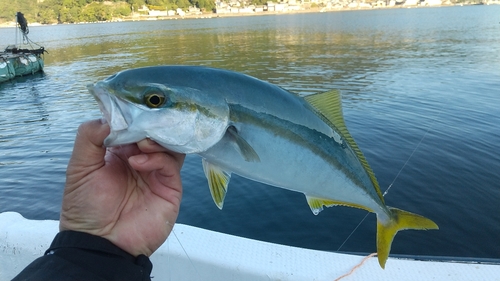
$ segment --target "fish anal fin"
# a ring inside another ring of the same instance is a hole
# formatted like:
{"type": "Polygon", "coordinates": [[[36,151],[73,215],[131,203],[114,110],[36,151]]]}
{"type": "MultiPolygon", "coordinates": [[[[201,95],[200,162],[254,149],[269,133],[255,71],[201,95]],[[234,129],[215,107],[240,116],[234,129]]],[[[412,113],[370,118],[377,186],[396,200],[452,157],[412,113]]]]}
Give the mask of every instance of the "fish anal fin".
{"type": "Polygon", "coordinates": [[[258,155],[249,143],[239,135],[235,127],[232,126],[228,127],[227,132],[240,153],[247,162],[260,162],[260,159],[258,155]]]}
{"type": "Polygon", "coordinates": [[[230,181],[231,173],[226,171],[204,159],[202,159],[204,173],[208,181],[210,192],[215,203],[219,209],[223,209],[224,200],[227,192],[229,181],[230,181]]]}
{"type": "Polygon", "coordinates": [[[329,207],[335,205],[330,203],[333,203],[326,200],[318,198],[312,197],[306,195],[307,202],[310,208],[314,215],[318,215],[323,209],[323,206],[329,207]]]}
{"type": "Polygon", "coordinates": [[[422,216],[398,209],[389,207],[392,217],[388,223],[384,224],[381,221],[377,220],[377,254],[380,266],[384,268],[390,251],[392,242],[394,237],[399,230],[412,229],[419,230],[440,229],[433,221],[422,216]]]}
{"type": "Polygon", "coordinates": [[[306,195],[307,202],[312,211],[314,215],[318,215],[323,209],[323,207],[341,206],[345,206],[357,208],[366,210],[371,212],[371,210],[366,208],[366,207],[356,204],[328,199],[324,199],[310,196],[306,195]]]}
{"type": "Polygon", "coordinates": [[[337,132],[353,151],[356,155],[369,177],[381,201],[384,202],[384,199],[379,187],[378,181],[376,180],[375,175],[368,163],[362,152],[348,130],[343,117],[342,106],[342,101],[340,92],[337,90],[331,90],[331,91],[320,93],[304,96],[305,101],[315,109],[318,116],[330,126],[333,130],[337,132]]]}

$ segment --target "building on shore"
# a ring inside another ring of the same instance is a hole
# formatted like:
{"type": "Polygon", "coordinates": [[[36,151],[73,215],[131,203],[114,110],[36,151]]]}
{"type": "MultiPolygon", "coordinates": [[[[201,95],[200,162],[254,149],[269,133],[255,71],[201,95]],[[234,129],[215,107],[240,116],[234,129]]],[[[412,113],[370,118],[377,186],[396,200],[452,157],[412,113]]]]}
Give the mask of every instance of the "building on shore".
{"type": "MultiPolygon", "coordinates": [[[[309,9],[313,7],[319,7],[320,11],[350,9],[365,9],[391,7],[399,6],[403,7],[424,6],[430,6],[451,5],[450,0],[285,0],[269,1],[263,5],[248,5],[246,1],[242,0],[215,0],[215,5],[214,12],[219,15],[228,14],[242,14],[263,13],[267,12],[276,13],[282,13],[299,11],[309,9]]],[[[148,16],[157,18],[164,17],[197,15],[202,14],[201,10],[194,5],[184,10],[179,8],[175,11],[173,10],[163,11],[149,10],[144,4],[138,11],[148,13],[148,16]]],[[[485,4],[500,4],[500,0],[483,0],[485,4]]]]}

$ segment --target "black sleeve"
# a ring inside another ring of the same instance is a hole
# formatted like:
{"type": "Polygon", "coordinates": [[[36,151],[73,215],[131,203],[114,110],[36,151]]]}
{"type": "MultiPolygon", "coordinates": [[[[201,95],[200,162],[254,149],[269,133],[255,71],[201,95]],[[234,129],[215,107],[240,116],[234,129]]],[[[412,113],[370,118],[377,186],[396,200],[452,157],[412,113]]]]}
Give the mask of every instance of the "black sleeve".
{"type": "Polygon", "coordinates": [[[63,280],[67,281],[74,280],[94,280],[98,281],[103,280],[151,280],[150,276],[152,269],[152,265],[148,257],[141,255],[135,257],[124,251],[104,238],[81,232],[71,231],[62,231],[57,234],[50,247],[45,253],[45,255],[35,260],[13,279],[13,281],[28,280],[49,280],[54,281],[63,280]]]}

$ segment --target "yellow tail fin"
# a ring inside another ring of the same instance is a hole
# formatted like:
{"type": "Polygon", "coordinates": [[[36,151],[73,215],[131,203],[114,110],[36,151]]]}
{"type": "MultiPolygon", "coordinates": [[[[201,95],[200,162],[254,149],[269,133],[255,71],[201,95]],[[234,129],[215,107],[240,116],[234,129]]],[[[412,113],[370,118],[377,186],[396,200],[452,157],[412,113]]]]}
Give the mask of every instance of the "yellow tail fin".
{"type": "Polygon", "coordinates": [[[392,242],[394,237],[399,230],[412,229],[420,230],[437,229],[439,228],[433,221],[422,216],[395,208],[388,207],[392,214],[392,219],[386,226],[379,221],[377,223],[377,251],[379,263],[382,268],[385,268],[385,264],[390,252],[392,242]]]}

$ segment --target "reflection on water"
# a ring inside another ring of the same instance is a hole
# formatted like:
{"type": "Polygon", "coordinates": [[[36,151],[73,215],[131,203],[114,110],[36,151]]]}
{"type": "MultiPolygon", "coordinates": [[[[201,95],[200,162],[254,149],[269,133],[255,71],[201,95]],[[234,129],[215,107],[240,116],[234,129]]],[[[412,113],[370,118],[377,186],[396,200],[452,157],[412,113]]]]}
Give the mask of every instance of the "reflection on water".
{"type": "MultiPolygon", "coordinates": [[[[394,241],[392,253],[500,258],[500,246],[496,241],[499,234],[500,165],[500,112],[498,108],[500,80],[500,31],[498,23],[500,6],[425,8],[232,18],[31,27],[31,39],[49,49],[44,75],[0,84],[0,211],[15,210],[28,217],[57,219],[65,170],[77,126],[83,121],[100,116],[97,105],[85,89],[87,85],[123,69],[162,64],[183,64],[212,66],[243,72],[304,95],[334,89],[341,89],[346,122],[376,174],[383,190],[392,185],[386,204],[428,216],[439,224],[441,230],[432,232],[402,232],[394,241]]],[[[184,195],[179,222],[233,234],[290,245],[336,251],[365,215],[364,211],[338,207],[329,209],[316,216],[311,214],[303,195],[270,187],[233,176],[223,211],[219,211],[212,202],[198,157],[189,155],[183,169],[184,195]]],[[[372,214],[360,226],[341,249],[345,251],[373,252],[375,248],[375,218],[372,214]]],[[[0,29],[0,38],[13,38],[10,29],[0,29]]]]}

